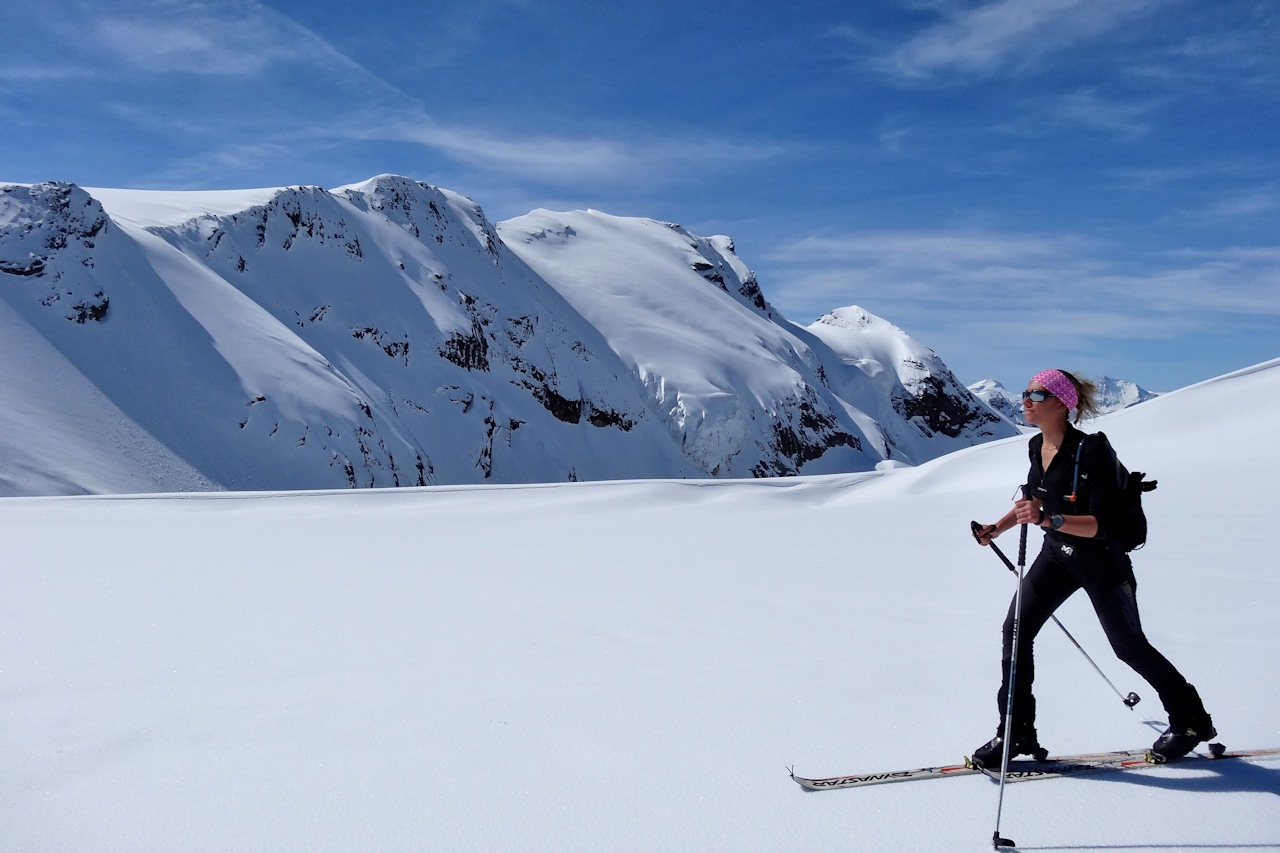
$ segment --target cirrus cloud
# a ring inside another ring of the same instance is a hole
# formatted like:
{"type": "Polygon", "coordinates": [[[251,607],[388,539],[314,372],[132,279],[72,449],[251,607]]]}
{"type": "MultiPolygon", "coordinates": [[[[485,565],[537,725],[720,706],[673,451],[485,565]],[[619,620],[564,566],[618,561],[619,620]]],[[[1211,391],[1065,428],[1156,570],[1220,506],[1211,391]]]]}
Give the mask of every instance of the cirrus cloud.
{"type": "Polygon", "coordinates": [[[1061,51],[1115,29],[1134,18],[1147,14],[1158,4],[1153,0],[1109,0],[1105,4],[1088,0],[997,0],[973,8],[944,11],[944,20],[924,30],[878,59],[875,65],[882,71],[908,80],[928,78],[947,72],[959,72],[984,76],[1012,67],[1024,67],[1045,55],[1061,51]]]}

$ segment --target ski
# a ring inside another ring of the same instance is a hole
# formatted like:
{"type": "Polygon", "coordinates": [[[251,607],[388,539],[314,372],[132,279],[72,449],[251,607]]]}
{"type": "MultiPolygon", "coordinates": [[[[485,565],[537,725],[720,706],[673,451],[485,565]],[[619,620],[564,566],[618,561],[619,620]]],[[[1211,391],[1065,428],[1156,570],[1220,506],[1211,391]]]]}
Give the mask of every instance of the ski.
{"type": "MultiPolygon", "coordinates": [[[[986,773],[984,769],[966,758],[965,763],[916,769],[852,775],[813,779],[796,775],[793,768],[788,768],[793,780],[808,790],[825,790],[956,776],[972,775],[986,773]]],[[[1010,772],[1029,772],[1044,765],[1069,761],[1108,760],[1129,757],[1133,754],[1142,755],[1142,750],[1131,753],[1103,753],[1066,756],[1043,762],[1028,760],[1015,760],[1010,763],[1010,772]]]]}
{"type": "MultiPolygon", "coordinates": [[[[1073,760],[1051,759],[1036,767],[1028,767],[1015,772],[1011,766],[1006,782],[1017,782],[1048,778],[1055,778],[1109,771],[1128,771],[1170,766],[1187,766],[1200,762],[1231,759],[1260,759],[1280,757],[1280,749],[1274,748],[1228,751],[1220,744],[1209,744],[1208,753],[1194,752],[1174,760],[1166,760],[1154,753],[1149,749],[1116,753],[1114,758],[1077,761],[1073,760]]],[[[982,770],[990,777],[998,780],[999,774],[997,769],[993,771],[982,770]]]]}
{"type": "Polygon", "coordinates": [[[977,774],[982,772],[978,767],[962,763],[953,765],[919,768],[908,770],[813,779],[795,775],[794,768],[788,768],[793,780],[808,790],[825,790],[910,781],[924,779],[977,774]]]}
{"type": "MultiPolygon", "coordinates": [[[[1103,753],[1053,757],[1042,761],[1011,761],[1004,780],[1009,783],[1049,778],[1059,778],[1111,770],[1135,769],[1140,766],[1153,766],[1148,757],[1149,750],[1137,749],[1103,753]]],[[[971,758],[966,758],[966,765],[995,780],[999,780],[999,767],[987,768],[978,764],[971,758]]]]}
{"type": "MultiPolygon", "coordinates": [[[[1015,782],[1049,778],[1058,778],[1114,770],[1120,771],[1165,766],[1175,766],[1204,761],[1231,759],[1259,759],[1280,757],[1280,748],[1227,751],[1219,744],[1211,744],[1208,753],[1193,753],[1171,762],[1162,762],[1148,749],[1140,749],[1050,757],[1046,761],[1012,760],[1005,781],[1015,782]]],[[[982,774],[998,780],[1000,770],[983,768],[966,758],[966,763],[915,769],[819,778],[809,778],[796,775],[793,768],[788,768],[792,779],[806,790],[828,790],[938,778],[982,774]]]]}

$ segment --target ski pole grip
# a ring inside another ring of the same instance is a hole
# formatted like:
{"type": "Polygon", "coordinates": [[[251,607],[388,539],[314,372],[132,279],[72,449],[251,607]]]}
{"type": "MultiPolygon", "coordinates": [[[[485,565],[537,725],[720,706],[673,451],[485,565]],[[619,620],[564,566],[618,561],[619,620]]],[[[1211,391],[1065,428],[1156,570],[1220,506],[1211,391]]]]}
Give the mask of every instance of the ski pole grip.
{"type": "MultiPolygon", "coordinates": [[[[1018,557],[1018,567],[1025,567],[1028,530],[1028,525],[1024,524],[1020,526],[1020,533],[1018,557]]],[[[1021,488],[1024,499],[1030,499],[1029,488],[1024,484],[1021,488]]]]}
{"type": "MultiPolygon", "coordinates": [[[[1003,563],[1012,573],[1017,574],[1017,568],[999,548],[993,540],[989,544],[990,549],[996,554],[1003,563]]],[[[971,527],[976,540],[979,530],[985,526],[976,521],[971,521],[971,527]]]]}
{"type": "MultiPolygon", "coordinates": [[[[1024,524],[1020,526],[1020,534],[1018,558],[1018,563],[1019,567],[1025,566],[1028,530],[1028,525],[1024,524]]],[[[1026,501],[1031,499],[1029,486],[1025,484],[1021,486],[1022,495],[1026,501]]]]}

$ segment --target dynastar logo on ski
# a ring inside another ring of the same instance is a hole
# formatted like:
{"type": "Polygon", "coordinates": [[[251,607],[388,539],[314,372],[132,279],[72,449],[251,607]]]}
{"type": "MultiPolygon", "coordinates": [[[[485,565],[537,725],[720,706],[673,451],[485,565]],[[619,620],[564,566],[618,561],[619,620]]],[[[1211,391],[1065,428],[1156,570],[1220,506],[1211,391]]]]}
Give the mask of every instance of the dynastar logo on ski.
{"type": "Polygon", "coordinates": [[[924,778],[928,775],[946,775],[951,773],[966,774],[973,772],[964,765],[952,765],[952,766],[860,775],[829,778],[830,779],[803,779],[792,772],[792,778],[806,787],[817,790],[906,781],[917,778],[924,778]]]}
{"type": "Polygon", "coordinates": [[[920,768],[908,770],[813,779],[797,776],[792,768],[788,768],[793,779],[802,786],[811,790],[822,790],[900,782],[953,775],[968,775],[981,772],[964,764],[920,768]]]}

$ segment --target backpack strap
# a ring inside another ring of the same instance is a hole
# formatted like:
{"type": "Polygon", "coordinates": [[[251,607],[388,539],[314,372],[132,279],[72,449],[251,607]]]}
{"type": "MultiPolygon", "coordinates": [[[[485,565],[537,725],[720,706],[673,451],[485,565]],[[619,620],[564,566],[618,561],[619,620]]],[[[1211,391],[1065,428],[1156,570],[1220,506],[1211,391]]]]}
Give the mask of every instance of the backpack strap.
{"type": "Polygon", "coordinates": [[[1092,436],[1092,434],[1085,434],[1081,439],[1077,446],[1075,457],[1072,491],[1067,500],[1072,503],[1077,502],[1078,492],[1078,486],[1080,471],[1080,462],[1083,448],[1086,440],[1092,436]]]}

